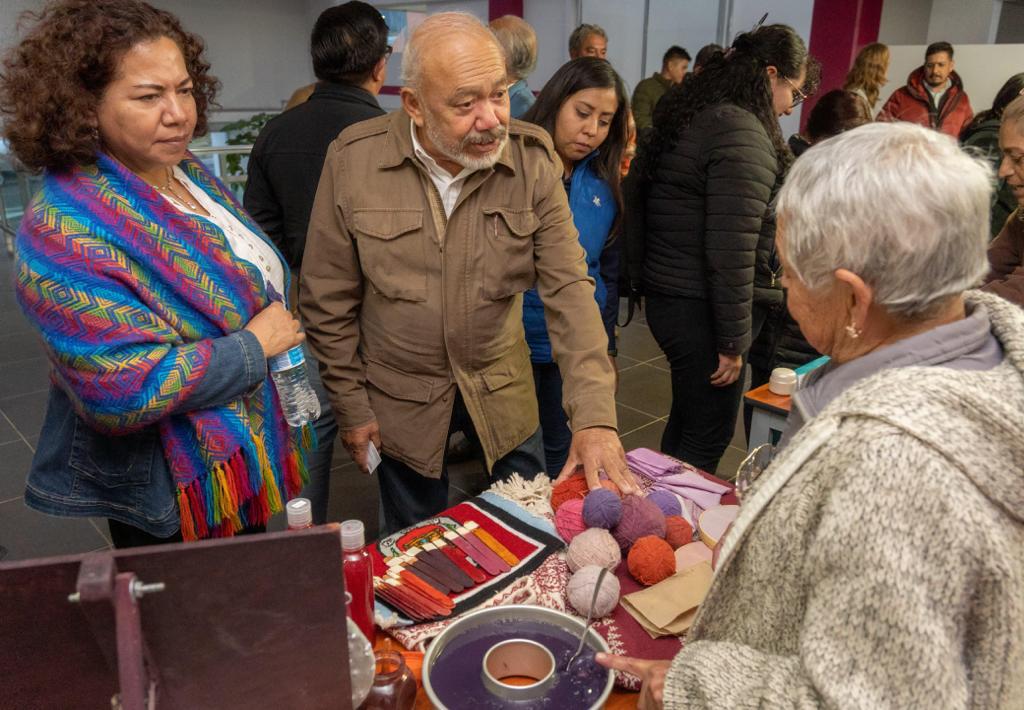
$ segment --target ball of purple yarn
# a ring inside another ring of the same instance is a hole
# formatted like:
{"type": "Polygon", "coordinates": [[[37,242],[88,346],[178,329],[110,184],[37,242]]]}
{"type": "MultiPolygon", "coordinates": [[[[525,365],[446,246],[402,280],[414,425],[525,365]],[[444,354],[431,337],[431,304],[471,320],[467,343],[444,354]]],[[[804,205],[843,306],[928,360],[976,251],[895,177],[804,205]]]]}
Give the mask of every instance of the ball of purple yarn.
{"type": "Polygon", "coordinates": [[[610,531],[622,550],[628,550],[637,539],[648,535],[653,535],[664,538],[666,530],[665,515],[655,503],[647,499],[636,496],[627,496],[622,499],[623,512],[619,524],[610,531]]]}
{"type": "Polygon", "coordinates": [[[664,490],[653,490],[647,495],[647,499],[655,503],[661,510],[665,516],[679,516],[682,512],[681,505],[678,498],[673,494],[664,490]]]}
{"type": "Polygon", "coordinates": [[[610,529],[618,524],[622,515],[622,503],[619,497],[612,491],[605,488],[599,488],[589,492],[585,497],[583,503],[583,521],[588,527],[610,529]]]}

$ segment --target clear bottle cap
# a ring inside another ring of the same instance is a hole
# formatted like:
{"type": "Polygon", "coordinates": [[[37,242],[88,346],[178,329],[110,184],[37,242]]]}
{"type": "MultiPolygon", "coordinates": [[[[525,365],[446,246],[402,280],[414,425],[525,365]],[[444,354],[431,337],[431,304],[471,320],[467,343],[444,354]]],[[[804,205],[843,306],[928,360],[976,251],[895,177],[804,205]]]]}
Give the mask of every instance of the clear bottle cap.
{"type": "Polygon", "coordinates": [[[360,549],[365,545],[365,532],[363,523],[359,520],[348,520],[341,523],[341,533],[343,550],[347,551],[360,549]]]}
{"type": "Polygon", "coordinates": [[[312,515],[311,504],[309,500],[304,498],[295,498],[287,503],[286,508],[287,521],[289,528],[294,528],[298,529],[305,528],[312,526],[312,515]]]}

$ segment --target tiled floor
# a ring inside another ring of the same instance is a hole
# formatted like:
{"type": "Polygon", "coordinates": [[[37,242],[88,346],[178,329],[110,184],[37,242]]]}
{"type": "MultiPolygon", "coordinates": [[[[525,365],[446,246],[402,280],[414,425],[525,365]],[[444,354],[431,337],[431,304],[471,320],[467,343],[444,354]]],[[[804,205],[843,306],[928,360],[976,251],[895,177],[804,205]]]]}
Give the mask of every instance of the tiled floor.
{"type": "MultiPolygon", "coordinates": [[[[42,424],[47,388],[47,363],[37,339],[21,315],[14,298],[10,258],[0,248],[0,547],[6,548],[6,560],[83,552],[103,548],[110,544],[104,520],[60,518],[43,515],[25,506],[22,499],[24,481],[42,424]]],[[[620,337],[618,416],[622,441],[626,450],[642,446],[658,448],[671,400],[668,366],[641,317],[622,330],[620,337]]],[[[330,519],[362,518],[368,530],[377,530],[378,501],[375,479],[359,474],[340,445],[336,447],[332,472],[330,519]]],[[[482,490],[486,483],[481,465],[471,462],[451,466],[451,501],[461,500],[482,490]]],[[[741,422],[731,445],[719,466],[719,473],[731,476],[745,453],[741,422]]],[[[283,527],[282,516],[277,516],[270,529],[283,527]]]]}

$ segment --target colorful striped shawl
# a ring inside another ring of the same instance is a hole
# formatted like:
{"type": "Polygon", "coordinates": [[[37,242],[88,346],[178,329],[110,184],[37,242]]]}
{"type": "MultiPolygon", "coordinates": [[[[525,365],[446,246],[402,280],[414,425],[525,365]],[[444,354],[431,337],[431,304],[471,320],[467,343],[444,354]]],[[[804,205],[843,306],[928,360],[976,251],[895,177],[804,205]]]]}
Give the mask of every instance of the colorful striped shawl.
{"type": "MultiPolygon", "coordinates": [[[[184,539],[231,535],[247,526],[262,524],[301,488],[307,477],[304,456],[310,437],[296,442],[284,419],[270,376],[253,392],[214,408],[183,411],[188,398],[206,373],[212,354],[212,340],[238,331],[270,302],[261,276],[254,266],[234,256],[222,231],[208,220],[179,212],[147,184],[115,160],[101,154],[96,165],[45,173],[43,186],[22,219],[17,240],[17,295],[27,317],[42,333],[52,363],[54,383],[67,393],[79,415],[97,430],[114,436],[156,425],[165,458],[175,482],[184,539]]],[[[180,164],[192,181],[257,234],[262,234],[230,193],[191,156],[180,164]]]]}

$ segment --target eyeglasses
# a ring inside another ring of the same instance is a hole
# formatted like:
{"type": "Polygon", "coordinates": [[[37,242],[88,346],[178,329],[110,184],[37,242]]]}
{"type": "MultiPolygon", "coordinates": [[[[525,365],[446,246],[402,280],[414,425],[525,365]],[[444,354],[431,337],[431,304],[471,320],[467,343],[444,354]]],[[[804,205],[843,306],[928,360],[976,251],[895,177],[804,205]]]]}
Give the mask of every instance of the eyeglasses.
{"type": "Polygon", "coordinates": [[[794,108],[803,102],[808,98],[806,94],[793,83],[792,80],[787,77],[783,77],[792,89],[792,98],[791,107],[794,108]]]}
{"type": "Polygon", "coordinates": [[[389,60],[393,53],[393,46],[387,45],[383,56],[386,63],[389,60]]]}

